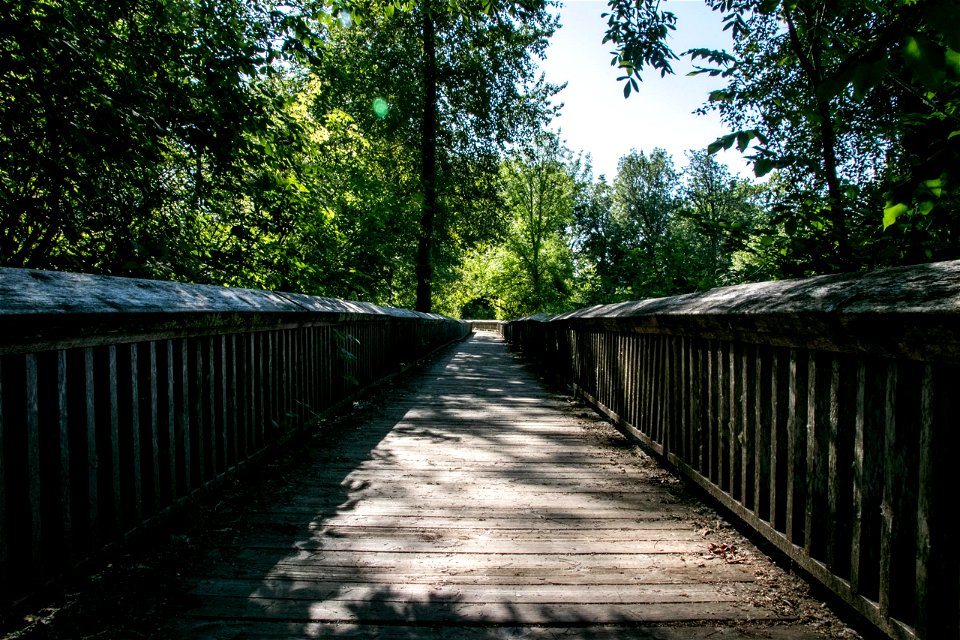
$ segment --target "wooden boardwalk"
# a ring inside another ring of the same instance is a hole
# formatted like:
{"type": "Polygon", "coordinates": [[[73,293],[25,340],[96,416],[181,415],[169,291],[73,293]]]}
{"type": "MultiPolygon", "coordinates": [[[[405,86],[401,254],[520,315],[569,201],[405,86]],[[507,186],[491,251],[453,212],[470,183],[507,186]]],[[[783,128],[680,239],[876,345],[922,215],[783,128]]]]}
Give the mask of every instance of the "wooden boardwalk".
{"type": "Polygon", "coordinates": [[[492,333],[481,332],[442,355],[372,420],[314,458],[309,469],[266,500],[252,505],[242,527],[224,532],[216,561],[192,578],[190,601],[169,630],[170,637],[197,638],[622,638],[837,638],[837,625],[823,617],[812,619],[795,591],[782,590],[795,583],[705,506],[691,499],[682,486],[593,413],[550,391],[492,333]]]}

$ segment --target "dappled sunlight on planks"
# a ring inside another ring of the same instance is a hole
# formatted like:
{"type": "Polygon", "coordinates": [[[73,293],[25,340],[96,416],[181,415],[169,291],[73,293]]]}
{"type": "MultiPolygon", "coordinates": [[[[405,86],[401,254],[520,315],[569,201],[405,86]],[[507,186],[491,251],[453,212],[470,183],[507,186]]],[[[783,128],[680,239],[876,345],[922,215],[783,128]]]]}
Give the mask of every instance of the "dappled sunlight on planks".
{"type": "MultiPolygon", "coordinates": [[[[451,352],[422,375],[412,393],[394,398],[380,413],[334,447],[319,452],[307,473],[267,503],[256,505],[216,566],[197,578],[193,606],[176,630],[184,637],[204,637],[215,629],[218,637],[382,637],[391,638],[618,637],[610,629],[685,624],[691,633],[680,637],[663,628],[663,639],[707,637],[699,629],[758,623],[790,626],[795,612],[759,603],[754,566],[714,557],[696,511],[659,472],[651,474],[633,447],[609,447],[613,427],[576,411],[569,400],[553,395],[506,350],[498,337],[480,334],[451,352]],[[542,635],[545,628],[555,628],[557,635],[542,635]]],[[[781,637],[772,635],[723,635],[715,637],[781,637]]]]}

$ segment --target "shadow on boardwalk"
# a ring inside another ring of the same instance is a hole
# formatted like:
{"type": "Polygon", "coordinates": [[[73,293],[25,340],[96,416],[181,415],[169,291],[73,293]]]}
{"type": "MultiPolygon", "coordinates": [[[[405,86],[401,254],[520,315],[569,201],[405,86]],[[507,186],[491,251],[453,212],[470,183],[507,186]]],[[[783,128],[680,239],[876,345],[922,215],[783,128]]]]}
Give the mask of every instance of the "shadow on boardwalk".
{"type": "Polygon", "coordinates": [[[326,428],[288,457],[273,464],[226,500],[215,504],[158,551],[141,559],[132,554],[84,585],[109,604],[89,605],[90,595],[77,597],[67,606],[13,638],[383,638],[387,639],[644,638],[667,640],[710,638],[853,638],[858,636],[807,595],[804,585],[783,572],[707,508],[691,499],[680,483],[589,410],[552,393],[491,334],[481,333],[443,353],[419,373],[387,388],[326,428]]]}

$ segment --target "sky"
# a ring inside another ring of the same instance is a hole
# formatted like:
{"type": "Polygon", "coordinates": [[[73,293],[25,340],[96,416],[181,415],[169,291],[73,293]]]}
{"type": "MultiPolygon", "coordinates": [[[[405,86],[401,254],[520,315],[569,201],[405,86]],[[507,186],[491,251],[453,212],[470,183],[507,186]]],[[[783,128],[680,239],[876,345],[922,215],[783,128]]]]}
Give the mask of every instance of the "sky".
{"type": "MultiPolygon", "coordinates": [[[[550,82],[568,85],[555,99],[564,104],[561,114],[553,123],[571,150],[591,154],[594,177],[605,175],[609,182],[615,177],[619,159],[634,149],[648,154],[659,146],[672,155],[676,168],[686,165],[685,151],[704,148],[716,138],[728,132],[715,114],[695,115],[693,111],[704,104],[710,91],[724,85],[722,80],[704,75],[688,77],[689,62],[685,57],[673,64],[676,75],[661,79],[658,73],[647,71],[638,93],[623,98],[623,83],[616,80],[621,74],[611,63],[613,46],[602,42],[607,22],[600,16],[608,9],[604,0],[565,0],[560,10],[561,27],[554,36],[540,67],[550,82]]],[[[663,7],[677,14],[677,27],[669,42],[676,53],[695,47],[730,48],[730,38],[723,32],[720,14],[712,12],[701,0],[665,0],[663,7]]],[[[728,165],[732,173],[753,178],[753,171],[734,148],[718,154],[717,159],[728,165]]]]}

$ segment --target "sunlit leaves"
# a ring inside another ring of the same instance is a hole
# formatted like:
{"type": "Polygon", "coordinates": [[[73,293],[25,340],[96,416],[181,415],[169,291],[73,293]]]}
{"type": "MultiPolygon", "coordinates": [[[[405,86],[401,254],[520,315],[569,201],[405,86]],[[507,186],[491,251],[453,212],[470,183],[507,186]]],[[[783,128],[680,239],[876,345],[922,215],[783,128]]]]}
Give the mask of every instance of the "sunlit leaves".
{"type": "Polygon", "coordinates": [[[603,43],[613,43],[616,47],[611,64],[625,72],[619,79],[625,82],[624,93],[625,97],[638,90],[638,81],[645,66],[651,66],[663,76],[674,74],[670,61],[679,59],[666,43],[668,34],[676,28],[676,16],[672,12],[661,10],[656,0],[609,0],[608,5],[610,12],[602,14],[607,20],[607,30],[603,39],[603,43]]]}

